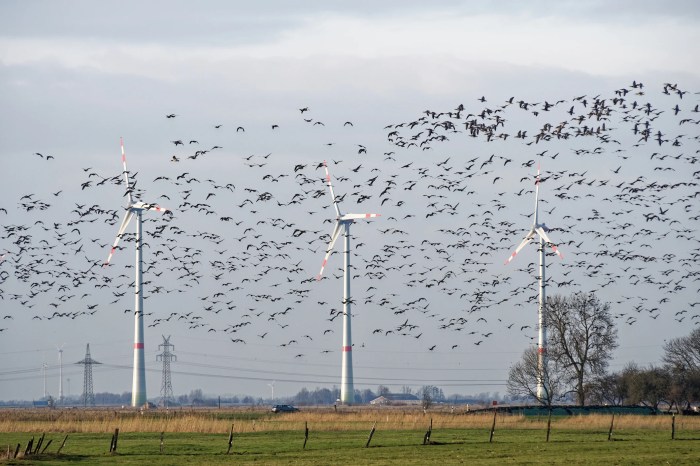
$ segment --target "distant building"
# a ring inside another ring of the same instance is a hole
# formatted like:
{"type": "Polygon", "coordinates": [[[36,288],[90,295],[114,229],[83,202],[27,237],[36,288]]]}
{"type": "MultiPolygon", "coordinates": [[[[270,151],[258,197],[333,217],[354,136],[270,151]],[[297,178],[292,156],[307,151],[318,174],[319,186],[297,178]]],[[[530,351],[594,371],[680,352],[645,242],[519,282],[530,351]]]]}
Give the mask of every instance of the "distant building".
{"type": "Polygon", "coordinates": [[[368,402],[372,405],[421,405],[421,400],[414,395],[410,394],[393,394],[389,393],[378,397],[368,402]]]}

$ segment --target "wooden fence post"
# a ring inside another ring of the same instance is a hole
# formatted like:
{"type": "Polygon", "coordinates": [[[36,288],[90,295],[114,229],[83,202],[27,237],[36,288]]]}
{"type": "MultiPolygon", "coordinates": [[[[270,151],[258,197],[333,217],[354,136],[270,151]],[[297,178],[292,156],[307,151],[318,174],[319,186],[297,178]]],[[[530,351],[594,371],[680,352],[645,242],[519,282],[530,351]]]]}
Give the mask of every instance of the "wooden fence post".
{"type": "Polygon", "coordinates": [[[51,444],[52,443],[52,439],[49,439],[49,440],[42,450],[41,453],[43,454],[51,444]]]}
{"type": "Polygon", "coordinates": [[[39,439],[34,449],[33,454],[38,454],[41,446],[43,443],[45,436],[45,432],[44,432],[39,439]]]}
{"type": "Polygon", "coordinates": [[[27,456],[31,454],[33,445],[34,443],[34,437],[32,437],[28,443],[26,447],[24,452],[24,456],[27,456]]]}
{"type": "Polygon", "coordinates": [[[675,414],[676,413],[672,414],[672,422],[671,439],[674,440],[675,438],[675,414]]]}
{"type": "Polygon", "coordinates": [[[109,453],[116,453],[117,449],[118,442],[119,428],[115,428],[115,431],[112,437],[109,453]]]}
{"type": "Polygon", "coordinates": [[[164,449],[164,431],[162,431],[160,437],[160,448],[159,450],[161,454],[163,453],[164,449]]]}
{"type": "Polygon", "coordinates": [[[55,454],[59,455],[67,440],[68,436],[68,434],[66,434],[62,443],[57,451],[57,453],[55,454]]]}
{"type": "Polygon", "coordinates": [[[489,443],[492,443],[492,441],[494,434],[495,431],[496,419],[497,412],[494,408],[494,416],[489,439],[489,443]]]}
{"type": "Polygon", "coordinates": [[[20,447],[21,449],[21,445],[22,444],[18,443],[15,450],[13,458],[17,458],[17,457],[19,453],[20,447]]]}
{"type": "Polygon", "coordinates": [[[423,443],[423,445],[429,444],[432,431],[432,418],[431,416],[429,428],[424,436],[423,443]]]}
{"type": "Polygon", "coordinates": [[[376,428],[376,421],[375,421],[371,430],[365,446],[367,448],[369,447],[370,443],[376,428]]]}
{"type": "Polygon", "coordinates": [[[308,426],[308,422],[306,420],[305,423],[305,431],[304,438],[303,449],[305,449],[306,444],[307,444],[309,432],[308,426]]]}
{"type": "Polygon", "coordinates": [[[231,448],[232,448],[233,438],[233,434],[234,424],[232,423],[229,436],[228,443],[227,455],[230,454],[231,448]]]}
{"type": "Polygon", "coordinates": [[[551,425],[552,409],[550,405],[548,417],[547,426],[546,442],[549,442],[551,429],[551,425]]]}
{"type": "Polygon", "coordinates": [[[614,422],[614,413],[613,413],[609,430],[608,437],[608,441],[611,441],[612,439],[613,428],[614,422]]]}

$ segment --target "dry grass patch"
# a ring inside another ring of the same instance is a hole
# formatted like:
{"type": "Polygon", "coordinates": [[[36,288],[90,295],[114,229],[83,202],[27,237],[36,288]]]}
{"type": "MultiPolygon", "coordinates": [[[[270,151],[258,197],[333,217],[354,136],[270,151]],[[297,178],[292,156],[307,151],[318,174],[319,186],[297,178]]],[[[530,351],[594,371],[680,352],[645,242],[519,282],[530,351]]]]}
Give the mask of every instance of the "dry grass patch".
{"type": "MultiPolygon", "coordinates": [[[[233,423],[234,432],[239,433],[303,430],[305,423],[314,431],[367,431],[375,421],[379,430],[425,430],[432,420],[433,429],[480,429],[489,430],[493,419],[493,413],[471,413],[423,412],[423,410],[356,407],[336,411],[324,408],[310,408],[294,413],[274,414],[263,408],[251,409],[193,410],[145,411],[97,409],[91,410],[0,410],[0,432],[19,432],[96,433],[110,433],[118,426],[122,432],[217,433],[228,433],[233,423]]],[[[553,430],[606,430],[610,427],[611,414],[588,414],[553,418],[553,430]]],[[[671,416],[615,415],[614,429],[651,430],[670,430],[671,416]]],[[[498,430],[546,429],[547,416],[533,416],[497,414],[496,425],[498,430]]],[[[690,416],[676,416],[676,430],[681,431],[700,431],[700,417],[690,416]]]]}

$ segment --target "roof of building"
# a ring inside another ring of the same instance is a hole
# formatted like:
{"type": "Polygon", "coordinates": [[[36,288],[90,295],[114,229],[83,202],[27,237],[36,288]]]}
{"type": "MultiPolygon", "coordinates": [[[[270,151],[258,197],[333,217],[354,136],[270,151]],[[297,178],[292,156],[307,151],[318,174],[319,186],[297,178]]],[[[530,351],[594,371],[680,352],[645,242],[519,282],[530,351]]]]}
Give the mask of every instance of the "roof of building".
{"type": "Polygon", "coordinates": [[[382,395],[370,401],[371,404],[385,403],[389,402],[406,401],[406,402],[410,401],[414,402],[420,399],[414,395],[410,394],[396,393],[397,394],[391,393],[387,393],[389,394],[382,395]]]}

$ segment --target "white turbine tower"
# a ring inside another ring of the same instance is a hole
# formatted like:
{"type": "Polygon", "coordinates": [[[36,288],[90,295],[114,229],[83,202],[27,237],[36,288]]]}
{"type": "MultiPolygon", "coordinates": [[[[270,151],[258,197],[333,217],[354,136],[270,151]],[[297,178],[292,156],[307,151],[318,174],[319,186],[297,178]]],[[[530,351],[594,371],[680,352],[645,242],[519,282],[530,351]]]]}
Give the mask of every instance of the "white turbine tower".
{"type": "Polygon", "coordinates": [[[274,404],[274,391],[275,381],[271,381],[273,382],[267,384],[271,389],[271,398],[272,402],[270,403],[274,404]]]}
{"type": "Polygon", "coordinates": [[[45,361],[42,365],[43,377],[43,399],[46,400],[48,395],[47,390],[47,385],[46,374],[47,366],[48,366],[46,362],[45,361]]]}
{"type": "Polygon", "coordinates": [[[105,268],[109,264],[117,246],[132,218],[136,216],[136,239],[135,290],[135,307],[134,314],[135,320],[134,343],[133,379],[132,390],[132,407],[138,407],[147,402],[146,390],[144,340],[143,305],[142,270],[142,211],[154,210],[160,212],[164,212],[168,210],[155,204],[147,204],[140,201],[134,203],[131,192],[132,190],[129,180],[123,142],[120,137],[124,178],[126,183],[126,192],[128,203],[124,217],[108,257],[104,264],[105,268]]]}
{"type": "Polygon", "coordinates": [[[555,253],[561,258],[563,258],[562,254],[558,249],[556,245],[552,243],[547,234],[548,229],[545,224],[539,222],[538,210],[539,198],[540,170],[538,165],[538,170],[535,185],[535,209],[533,219],[533,224],[530,230],[523,240],[507,260],[505,264],[510,263],[524,246],[537,234],[539,238],[539,281],[538,316],[538,365],[537,398],[542,399],[544,395],[544,370],[547,363],[547,344],[546,323],[544,313],[544,307],[546,298],[545,253],[545,246],[550,245],[555,253]]]}
{"type": "Polygon", "coordinates": [[[62,404],[64,395],[63,394],[63,377],[62,373],[63,367],[63,346],[65,346],[65,343],[58,347],[57,348],[58,352],[59,372],[59,379],[58,400],[59,404],[62,404]]]}
{"type": "Polygon", "coordinates": [[[341,214],[338,206],[338,202],[334,194],[329,173],[326,162],[323,162],[326,173],[326,180],[337,216],[335,224],[327,250],[317,280],[320,280],[335,243],[342,230],[344,230],[344,271],[343,304],[343,331],[341,381],[341,392],[340,399],[343,404],[351,404],[354,400],[354,394],[352,360],[351,317],[351,289],[350,284],[351,280],[350,259],[350,226],[356,219],[367,219],[381,216],[377,214],[341,214]]]}

